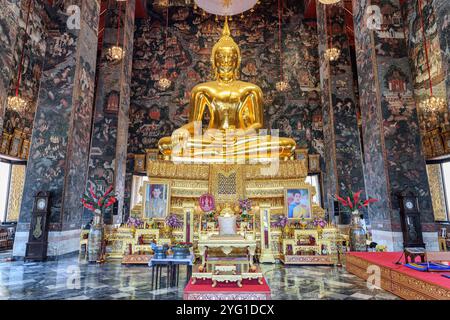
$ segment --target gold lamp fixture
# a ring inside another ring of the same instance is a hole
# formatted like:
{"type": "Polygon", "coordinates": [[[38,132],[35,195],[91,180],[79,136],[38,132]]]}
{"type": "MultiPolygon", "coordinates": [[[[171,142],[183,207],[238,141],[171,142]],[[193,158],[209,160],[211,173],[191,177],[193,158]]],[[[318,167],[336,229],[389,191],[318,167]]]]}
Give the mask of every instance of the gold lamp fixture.
{"type": "Polygon", "coordinates": [[[127,0],[117,0],[115,1],[119,2],[118,9],[117,31],[117,33],[116,44],[112,46],[108,49],[108,55],[111,60],[116,62],[122,60],[124,56],[124,52],[123,48],[119,45],[120,30],[121,16],[122,6],[122,2],[124,2],[127,0]]]}
{"type": "Polygon", "coordinates": [[[428,50],[426,35],[424,28],[424,22],[422,12],[422,0],[418,0],[418,9],[420,17],[421,23],[421,28],[424,44],[424,48],[426,60],[426,63],[428,74],[430,93],[429,97],[423,100],[420,105],[424,110],[428,112],[432,112],[440,110],[446,107],[446,103],[445,100],[439,97],[435,97],[433,94],[433,88],[432,79],[429,61],[428,50]]]}
{"type": "Polygon", "coordinates": [[[276,90],[280,92],[284,92],[288,90],[289,88],[289,82],[285,81],[283,69],[283,62],[282,41],[282,31],[281,27],[282,23],[282,0],[278,0],[278,31],[278,43],[280,58],[280,81],[279,81],[275,84],[276,90]]]}
{"type": "Polygon", "coordinates": [[[34,0],[29,0],[28,4],[26,21],[25,28],[25,36],[23,37],[23,41],[21,55],[19,64],[15,91],[15,95],[7,98],[8,107],[17,112],[23,112],[27,107],[27,101],[21,97],[20,98],[19,91],[21,82],[23,62],[24,58],[24,54],[26,42],[26,36],[29,22],[29,18],[31,9],[31,5],[34,0]]]}
{"type": "MultiPolygon", "coordinates": [[[[171,86],[172,85],[172,81],[168,78],[167,79],[166,74],[167,72],[164,72],[161,76],[157,84],[158,88],[163,91],[164,91],[168,90],[171,86]]],[[[167,6],[166,9],[166,18],[165,37],[164,51],[165,59],[163,60],[166,60],[166,55],[168,39],[168,34],[169,14],[169,6],[167,6]]]]}
{"type": "Polygon", "coordinates": [[[339,57],[341,52],[340,49],[339,49],[335,47],[331,47],[331,48],[326,49],[324,54],[325,58],[329,61],[336,61],[339,57]]]}

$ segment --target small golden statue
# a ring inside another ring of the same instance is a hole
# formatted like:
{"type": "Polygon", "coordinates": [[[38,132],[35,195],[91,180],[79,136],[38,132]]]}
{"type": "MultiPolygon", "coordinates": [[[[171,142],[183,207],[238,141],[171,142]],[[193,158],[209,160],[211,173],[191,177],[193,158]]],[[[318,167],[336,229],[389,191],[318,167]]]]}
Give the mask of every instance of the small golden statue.
{"type": "Polygon", "coordinates": [[[222,162],[233,160],[245,162],[250,159],[273,159],[275,154],[277,159],[292,159],[296,144],[293,139],[258,134],[263,125],[263,96],[261,88],[254,84],[238,80],[241,60],[240,49],[231,36],[227,20],[225,22],[222,36],[212,49],[211,61],[215,77],[214,81],[198,84],[192,90],[191,94],[189,123],[174,131],[171,137],[164,137],[159,141],[158,145],[161,152],[167,160],[177,158],[201,159],[200,162],[208,163],[213,162],[222,162]],[[202,120],[204,120],[206,109],[210,116],[207,130],[202,130],[202,120]]]}

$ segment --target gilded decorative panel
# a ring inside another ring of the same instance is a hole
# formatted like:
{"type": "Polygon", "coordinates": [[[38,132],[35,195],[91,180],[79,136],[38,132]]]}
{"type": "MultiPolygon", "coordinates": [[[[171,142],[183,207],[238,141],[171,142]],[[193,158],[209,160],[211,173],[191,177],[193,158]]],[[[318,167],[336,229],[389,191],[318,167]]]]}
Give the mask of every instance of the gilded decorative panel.
{"type": "Polygon", "coordinates": [[[24,185],[26,166],[20,165],[13,165],[11,173],[11,181],[9,193],[7,221],[18,221],[20,210],[20,206],[21,204],[24,185]]]}
{"type": "Polygon", "coordinates": [[[441,174],[440,165],[438,164],[434,164],[432,165],[427,165],[428,182],[429,182],[431,196],[434,215],[435,221],[448,221],[448,218],[446,210],[445,200],[445,196],[443,188],[443,183],[441,174]]]}

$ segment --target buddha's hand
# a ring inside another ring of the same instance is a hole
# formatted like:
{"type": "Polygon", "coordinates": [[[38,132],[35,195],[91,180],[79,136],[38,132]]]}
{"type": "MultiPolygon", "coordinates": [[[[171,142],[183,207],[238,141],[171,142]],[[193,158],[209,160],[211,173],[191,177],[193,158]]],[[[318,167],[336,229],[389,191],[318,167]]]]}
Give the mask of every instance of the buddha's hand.
{"type": "Polygon", "coordinates": [[[190,136],[190,134],[188,130],[182,127],[183,128],[176,129],[173,133],[171,137],[172,139],[172,143],[175,144],[179,144],[184,145],[188,140],[190,136]]]}

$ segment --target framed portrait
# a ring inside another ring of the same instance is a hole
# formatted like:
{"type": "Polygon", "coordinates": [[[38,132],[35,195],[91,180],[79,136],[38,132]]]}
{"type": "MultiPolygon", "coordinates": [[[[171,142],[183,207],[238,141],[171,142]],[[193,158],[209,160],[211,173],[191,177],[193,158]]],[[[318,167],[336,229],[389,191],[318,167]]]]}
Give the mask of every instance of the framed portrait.
{"type": "Polygon", "coordinates": [[[144,196],[143,215],[143,219],[149,220],[150,219],[159,219],[161,220],[166,218],[169,212],[170,200],[170,186],[168,182],[161,181],[155,180],[144,182],[144,196]]]}
{"type": "Polygon", "coordinates": [[[312,208],[312,196],[311,189],[307,187],[301,187],[297,188],[285,188],[285,214],[288,219],[313,219],[312,208]]]}
{"type": "Polygon", "coordinates": [[[134,157],[134,171],[137,172],[145,172],[145,154],[135,154],[134,157]]]}
{"type": "Polygon", "coordinates": [[[320,155],[318,154],[310,154],[309,156],[308,154],[309,168],[309,172],[312,173],[317,173],[321,171],[320,168],[320,155]]]}

